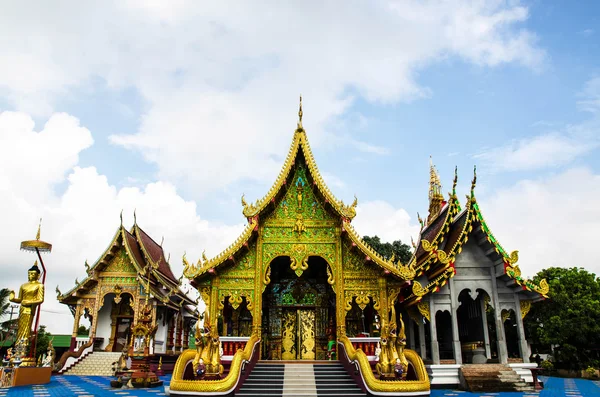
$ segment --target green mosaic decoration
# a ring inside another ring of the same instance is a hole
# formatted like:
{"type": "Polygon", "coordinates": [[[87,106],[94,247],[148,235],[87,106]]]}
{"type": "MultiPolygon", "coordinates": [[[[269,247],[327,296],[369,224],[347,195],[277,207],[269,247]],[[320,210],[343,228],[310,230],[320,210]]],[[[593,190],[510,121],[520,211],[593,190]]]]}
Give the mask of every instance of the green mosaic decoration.
{"type": "Polygon", "coordinates": [[[105,269],[103,269],[104,272],[133,273],[137,273],[137,271],[128,257],[124,248],[121,248],[114,258],[113,258],[105,269]]]}
{"type": "Polygon", "coordinates": [[[309,177],[304,161],[298,161],[296,167],[294,175],[285,195],[277,204],[276,208],[266,219],[265,224],[269,224],[269,221],[284,220],[296,221],[298,214],[302,214],[304,221],[315,220],[328,220],[332,221],[337,219],[332,213],[326,210],[321,199],[315,195],[312,181],[309,177]]]}

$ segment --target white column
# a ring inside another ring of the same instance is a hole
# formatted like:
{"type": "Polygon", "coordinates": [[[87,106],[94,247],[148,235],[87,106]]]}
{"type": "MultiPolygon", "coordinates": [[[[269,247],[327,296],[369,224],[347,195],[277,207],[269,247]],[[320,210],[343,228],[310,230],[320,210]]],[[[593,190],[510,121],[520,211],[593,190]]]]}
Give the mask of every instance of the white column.
{"type": "Polygon", "coordinates": [[[419,329],[420,350],[420,355],[423,360],[427,359],[426,342],[425,325],[423,321],[420,321],[418,325],[419,329]]]}
{"type": "Polygon", "coordinates": [[[453,343],[454,357],[457,364],[462,364],[462,352],[459,333],[457,317],[458,300],[458,296],[455,290],[454,283],[454,279],[450,277],[448,285],[450,293],[451,301],[451,319],[452,327],[453,343]]]}
{"type": "Polygon", "coordinates": [[[433,364],[440,364],[439,346],[437,338],[436,319],[436,310],[434,302],[433,296],[429,295],[430,314],[430,318],[431,348],[433,364]]]}
{"type": "Polygon", "coordinates": [[[520,307],[520,302],[519,298],[517,294],[515,294],[515,319],[517,326],[519,341],[519,345],[521,356],[524,363],[529,363],[529,350],[527,345],[527,341],[526,341],[522,315],[520,307]]]}
{"type": "Polygon", "coordinates": [[[501,317],[501,311],[497,287],[497,280],[495,276],[495,270],[493,266],[490,269],[492,288],[492,297],[494,309],[495,317],[497,340],[499,360],[500,364],[507,364],[508,360],[508,356],[503,323],[501,317]]]}
{"type": "Polygon", "coordinates": [[[486,356],[489,360],[491,357],[491,350],[488,326],[486,308],[485,300],[484,299],[480,299],[482,318],[483,327],[484,339],[486,354],[486,356]]]}

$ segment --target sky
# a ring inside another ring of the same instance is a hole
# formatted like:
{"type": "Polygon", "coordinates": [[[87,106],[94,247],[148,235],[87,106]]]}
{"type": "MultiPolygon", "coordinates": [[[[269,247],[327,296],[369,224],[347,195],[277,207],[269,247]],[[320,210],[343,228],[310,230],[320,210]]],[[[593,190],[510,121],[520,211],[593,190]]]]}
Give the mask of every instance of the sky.
{"type": "Polygon", "coordinates": [[[507,251],[520,250],[520,268],[527,277],[548,266],[583,267],[600,275],[594,253],[600,221],[600,7],[597,1],[435,1],[223,2],[125,0],[97,2],[64,1],[48,3],[3,1],[0,19],[0,186],[0,287],[18,289],[36,257],[19,249],[20,241],[34,238],[41,217],[42,239],[53,244],[53,252],[43,257],[49,272],[41,321],[54,333],[71,333],[73,319],[67,308],[56,301],[55,285],[65,292],[85,276],[84,261],[94,262],[103,253],[120,224],[121,210],[125,226],[131,226],[135,209],[139,225],[164,246],[176,276],[182,273],[181,257],[198,258],[204,249],[210,258],[232,243],[244,227],[240,197],[253,201],[264,196],[280,171],[296,127],[299,95],[303,95],[303,123],[321,173],[335,196],[347,202],[358,196],[358,214],[353,223],[359,233],[408,243],[419,235],[417,212],[426,215],[430,156],[439,171],[445,192],[450,192],[455,165],[459,174],[458,192],[463,204],[477,165],[476,196],[489,227],[507,251]]]}

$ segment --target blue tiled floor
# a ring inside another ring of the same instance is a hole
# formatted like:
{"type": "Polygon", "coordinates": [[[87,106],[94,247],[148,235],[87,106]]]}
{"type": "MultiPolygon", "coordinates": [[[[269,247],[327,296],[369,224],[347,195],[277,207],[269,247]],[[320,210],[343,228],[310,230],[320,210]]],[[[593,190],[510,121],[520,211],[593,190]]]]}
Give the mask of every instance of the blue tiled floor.
{"type": "MultiPolygon", "coordinates": [[[[109,381],[114,378],[87,376],[53,376],[51,382],[45,385],[27,386],[4,389],[0,389],[0,396],[21,397],[27,396],[42,397],[75,396],[81,397],[90,396],[96,396],[100,397],[107,396],[164,396],[164,387],[149,389],[116,389],[110,388],[109,381]]],[[[579,379],[545,378],[545,389],[539,392],[525,393],[472,393],[449,390],[431,390],[431,397],[437,397],[455,396],[460,397],[548,397],[585,397],[600,396],[600,381],[592,381],[579,379]]],[[[161,378],[167,386],[170,380],[170,375],[161,378]]]]}

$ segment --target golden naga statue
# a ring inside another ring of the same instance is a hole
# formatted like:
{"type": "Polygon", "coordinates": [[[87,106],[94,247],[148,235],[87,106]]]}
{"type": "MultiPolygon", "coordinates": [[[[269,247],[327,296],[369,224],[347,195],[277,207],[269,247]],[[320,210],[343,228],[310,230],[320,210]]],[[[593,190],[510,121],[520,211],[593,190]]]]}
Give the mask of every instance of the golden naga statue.
{"type": "Polygon", "coordinates": [[[35,314],[35,310],[39,304],[43,303],[44,299],[44,285],[39,282],[40,271],[36,262],[28,271],[28,282],[21,285],[17,298],[14,291],[10,291],[9,301],[20,304],[18,323],[18,328],[16,338],[17,341],[25,341],[28,343],[31,336],[31,330],[33,318],[35,314]]]}
{"type": "Polygon", "coordinates": [[[220,342],[219,336],[217,330],[213,330],[210,324],[210,320],[207,309],[204,314],[204,326],[201,328],[198,321],[196,325],[195,340],[196,348],[197,352],[192,363],[195,376],[200,377],[207,377],[219,379],[224,371],[224,367],[221,363],[220,342]]]}
{"type": "Polygon", "coordinates": [[[400,328],[398,331],[395,319],[396,315],[394,306],[392,304],[391,311],[391,318],[390,325],[385,325],[382,327],[381,342],[381,351],[379,355],[379,361],[376,365],[376,369],[381,379],[400,378],[405,381],[408,371],[408,361],[405,356],[404,351],[406,344],[406,337],[404,323],[400,316],[400,328]]]}

